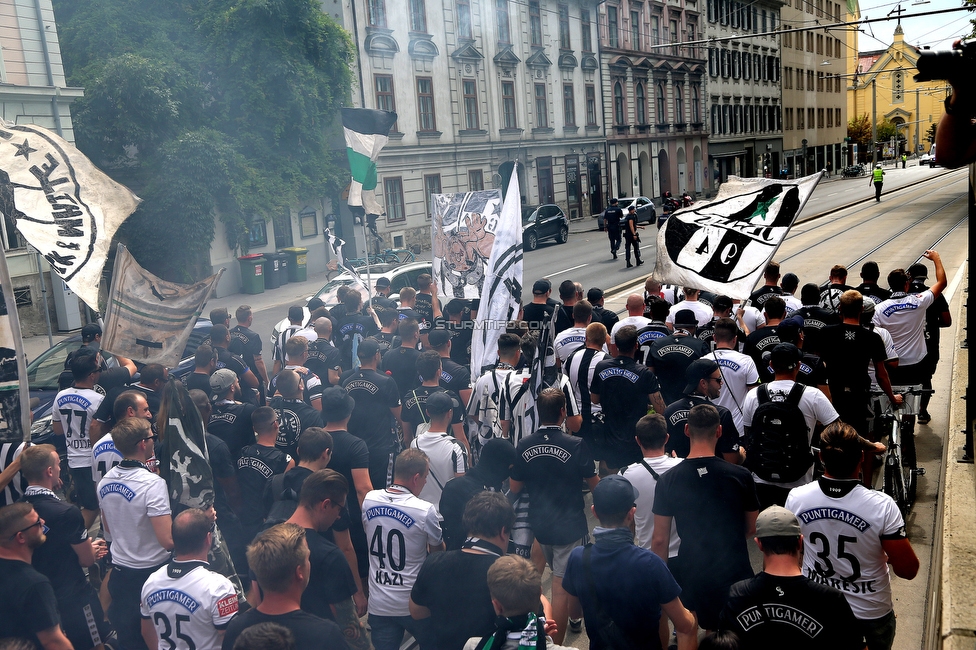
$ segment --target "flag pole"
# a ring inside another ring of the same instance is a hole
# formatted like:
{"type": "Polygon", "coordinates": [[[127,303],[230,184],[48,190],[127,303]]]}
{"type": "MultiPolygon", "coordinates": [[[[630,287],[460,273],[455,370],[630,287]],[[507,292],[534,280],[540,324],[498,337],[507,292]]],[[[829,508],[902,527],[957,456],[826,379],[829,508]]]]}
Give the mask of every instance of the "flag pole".
{"type": "Polygon", "coordinates": [[[368,233],[366,212],[364,211],[362,222],[364,233],[364,242],[366,249],[366,254],[367,288],[367,307],[371,309],[372,280],[371,282],[370,248],[370,242],[368,233]]]}
{"type": "MultiPolygon", "coordinates": [[[[29,392],[29,384],[27,380],[27,365],[23,338],[13,289],[6,258],[6,250],[1,250],[0,255],[0,285],[2,289],[6,314],[6,323],[16,356],[19,400],[20,432],[24,441],[29,443],[31,432],[31,416],[29,392]]],[[[17,423],[10,422],[6,424],[11,430],[16,431],[17,423]]]]}

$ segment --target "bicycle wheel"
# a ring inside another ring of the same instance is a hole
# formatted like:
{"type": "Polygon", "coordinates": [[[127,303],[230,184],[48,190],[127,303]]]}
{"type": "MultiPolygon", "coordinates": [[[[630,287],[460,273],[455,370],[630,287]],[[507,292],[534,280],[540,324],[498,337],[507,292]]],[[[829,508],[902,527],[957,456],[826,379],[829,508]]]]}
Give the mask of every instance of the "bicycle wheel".
{"type": "Polygon", "coordinates": [[[415,254],[409,249],[398,249],[396,252],[399,259],[401,263],[408,263],[416,261],[415,254]]]}
{"type": "Polygon", "coordinates": [[[903,470],[906,500],[906,513],[913,505],[917,495],[917,487],[918,473],[913,469],[904,467],[903,470]]]}
{"type": "Polygon", "coordinates": [[[900,467],[897,457],[890,453],[886,459],[882,487],[883,491],[894,499],[899,509],[903,514],[907,513],[907,502],[904,487],[904,479],[903,474],[899,471],[900,467]]]}

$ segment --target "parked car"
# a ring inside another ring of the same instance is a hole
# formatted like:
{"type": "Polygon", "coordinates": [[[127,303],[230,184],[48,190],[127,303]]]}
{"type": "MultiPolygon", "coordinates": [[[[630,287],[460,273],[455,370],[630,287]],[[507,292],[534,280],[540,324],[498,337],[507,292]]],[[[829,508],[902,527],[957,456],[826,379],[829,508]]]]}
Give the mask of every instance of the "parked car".
{"type": "Polygon", "coordinates": [[[536,249],[540,241],[552,239],[559,243],[567,243],[569,235],[569,219],[559,206],[552,204],[545,204],[537,206],[523,206],[522,210],[523,248],[529,251],[536,249]]]}
{"type": "Polygon", "coordinates": [[[931,164],[934,158],[930,153],[926,153],[919,156],[918,162],[920,166],[922,165],[931,164]]]}
{"type": "MultiPolygon", "coordinates": [[[[618,206],[626,215],[631,205],[635,204],[637,208],[637,218],[638,224],[642,223],[655,224],[657,217],[657,210],[652,200],[643,196],[636,197],[618,198],[618,206]]],[[[605,230],[604,215],[605,210],[598,215],[598,227],[600,231],[605,230]]]]}
{"type": "MultiPolygon", "coordinates": [[[[417,279],[422,274],[433,274],[432,262],[423,261],[400,265],[382,264],[372,265],[370,274],[373,285],[369,290],[373,293],[377,279],[384,277],[389,279],[391,284],[391,298],[397,300],[402,289],[408,286],[415,287],[417,279]]],[[[365,301],[369,296],[366,288],[359,284],[351,273],[344,272],[329,281],[312,296],[306,297],[306,306],[303,306],[304,313],[303,321],[307,321],[310,313],[307,307],[307,303],[314,297],[321,299],[328,308],[340,304],[336,294],[340,286],[356,286],[365,301]]],[[[273,329],[270,340],[273,347],[276,342],[279,334],[289,323],[287,317],[277,323],[273,329]]],[[[363,281],[367,281],[365,268],[360,268],[358,272],[363,281]]]]}

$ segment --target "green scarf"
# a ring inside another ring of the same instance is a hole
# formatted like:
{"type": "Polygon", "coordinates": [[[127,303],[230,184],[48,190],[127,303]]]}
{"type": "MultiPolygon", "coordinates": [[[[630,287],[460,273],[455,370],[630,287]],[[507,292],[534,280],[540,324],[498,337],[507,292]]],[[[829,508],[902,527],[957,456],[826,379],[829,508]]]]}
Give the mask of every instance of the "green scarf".
{"type": "Polygon", "coordinates": [[[500,617],[496,620],[497,629],[494,634],[486,638],[480,650],[500,650],[505,644],[511,633],[519,633],[518,642],[518,650],[534,650],[546,648],[546,637],[544,631],[544,622],[535,613],[531,612],[525,615],[508,618],[500,617]]]}

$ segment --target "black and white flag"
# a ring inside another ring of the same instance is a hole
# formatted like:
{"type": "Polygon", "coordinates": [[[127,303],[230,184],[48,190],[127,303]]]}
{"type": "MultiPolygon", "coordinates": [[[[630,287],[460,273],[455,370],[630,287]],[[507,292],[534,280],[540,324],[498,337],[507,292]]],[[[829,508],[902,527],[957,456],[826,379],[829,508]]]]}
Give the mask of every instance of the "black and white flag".
{"type": "Polygon", "coordinates": [[[747,298],[822,177],[819,173],[791,181],[756,178],[731,177],[721,185],[714,200],[677,211],[667,220],[658,233],[656,264],[653,277],[660,282],[692,287],[741,299],[747,298]]]}

